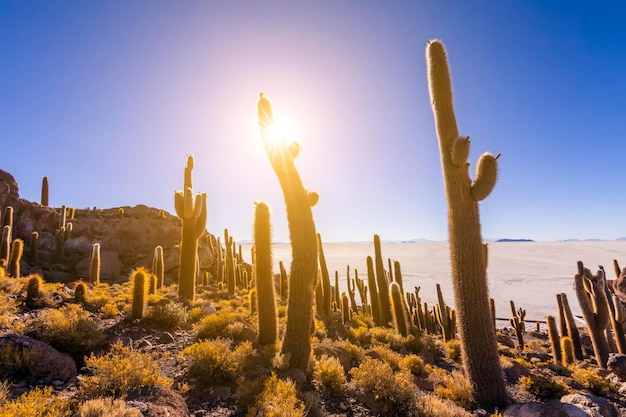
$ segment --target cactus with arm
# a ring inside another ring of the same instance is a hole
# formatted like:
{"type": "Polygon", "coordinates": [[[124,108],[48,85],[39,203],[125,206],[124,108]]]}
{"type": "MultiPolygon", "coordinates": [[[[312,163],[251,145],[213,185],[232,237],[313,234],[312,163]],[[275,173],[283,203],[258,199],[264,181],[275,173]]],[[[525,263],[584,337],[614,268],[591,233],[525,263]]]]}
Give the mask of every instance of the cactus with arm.
{"type": "Polygon", "coordinates": [[[473,398],[484,407],[503,407],[507,402],[506,387],[501,366],[489,308],[485,249],[482,242],[478,202],[487,197],[495,184],[497,171],[497,157],[485,152],[478,160],[476,177],[473,182],[469,175],[469,138],[459,136],[453,105],[451,80],[445,48],[439,40],[428,42],[427,53],[429,89],[437,133],[448,208],[450,254],[456,306],[457,324],[465,373],[472,386],[473,398]]]}
{"type": "Polygon", "coordinates": [[[271,103],[261,94],[258,103],[258,119],[264,148],[281,186],[285,202],[292,249],[292,259],[290,277],[286,327],[282,347],[282,353],[290,356],[289,364],[291,368],[306,372],[310,357],[311,349],[310,332],[313,319],[313,299],[317,278],[318,264],[316,230],[311,207],[316,203],[319,197],[316,193],[308,191],[304,186],[294,162],[300,147],[296,144],[287,145],[286,141],[273,142],[269,140],[269,134],[274,122],[271,103]]]}

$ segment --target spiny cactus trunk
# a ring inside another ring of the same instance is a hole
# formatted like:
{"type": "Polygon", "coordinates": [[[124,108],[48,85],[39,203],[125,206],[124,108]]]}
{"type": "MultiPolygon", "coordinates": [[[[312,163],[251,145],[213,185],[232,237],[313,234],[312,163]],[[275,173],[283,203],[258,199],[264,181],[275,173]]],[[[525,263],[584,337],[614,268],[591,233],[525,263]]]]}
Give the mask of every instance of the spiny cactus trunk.
{"type": "Polygon", "coordinates": [[[257,202],[255,209],[254,234],[254,268],[256,279],[256,290],[258,301],[258,326],[259,330],[258,341],[261,346],[274,344],[277,339],[277,317],[274,286],[274,277],[272,269],[271,227],[269,206],[263,202],[257,202]]]}
{"type": "Polygon", "coordinates": [[[283,140],[276,144],[269,141],[268,134],[274,121],[270,102],[261,94],[258,104],[258,117],[261,134],[267,155],[278,178],[284,197],[291,240],[292,254],[286,327],[282,348],[282,353],[289,356],[289,367],[306,373],[311,353],[310,333],[313,316],[313,299],[317,279],[318,261],[316,231],[311,208],[317,200],[317,194],[308,192],[304,186],[293,161],[300,147],[296,144],[287,145],[283,140]]]}
{"type": "Polygon", "coordinates": [[[468,171],[467,157],[469,150],[469,139],[459,137],[453,106],[451,81],[445,49],[440,41],[430,41],[427,48],[428,74],[430,93],[439,145],[448,209],[449,239],[453,282],[456,305],[457,323],[465,373],[472,386],[473,398],[481,405],[488,408],[506,406],[507,398],[503,374],[499,361],[496,340],[489,307],[485,252],[481,237],[478,201],[486,197],[495,182],[495,157],[483,155],[479,161],[476,181],[472,184],[468,171]]]}

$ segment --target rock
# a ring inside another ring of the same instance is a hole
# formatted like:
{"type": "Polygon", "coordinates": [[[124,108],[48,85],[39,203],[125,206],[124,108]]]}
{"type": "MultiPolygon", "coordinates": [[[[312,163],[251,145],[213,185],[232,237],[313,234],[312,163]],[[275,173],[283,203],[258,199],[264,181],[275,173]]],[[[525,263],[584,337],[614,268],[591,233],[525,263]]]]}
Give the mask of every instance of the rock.
{"type": "Polygon", "coordinates": [[[13,356],[12,360],[3,361],[0,365],[0,373],[14,374],[15,373],[26,373],[35,379],[40,380],[45,384],[50,384],[56,381],[61,381],[65,382],[77,376],[77,369],[75,361],[68,355],[60,352],[43,342],[18,334],[8,334],[0,337],[0,351],[5,352],[9,352],[13,356]]]}
{"type": "Polygon", "coordinates": [[[508,358],[503,358],[502,365],[503,370],[507,383],[516,384],[521,377],[529,375],[530,371],[523,365],[516,361],[508,358]]]}
{"type": "Polygon", "coordinates": [[[135,403],[139,402],[147,404],[147,411],[142,411],[143,417],[160,417],[164,416],[175,417],[189,417],[188,409],[184,399],[179,393],[169,388],[161,386],[153,386],[149,387],[142,387],[135,390],[128,394],[126,400],[135,403]]]}
{"type": "Polygon", "coordinates": [[[615,406],[608,400],[604,398],[581,394],[570,394],[561,398],[561,402],[571,404],[576,406],[587,413],[590,417],[619,417],[620,415],[615,406]]]}
{"type": "MultiPolygon", "coordinates": [[[[177,281],[179,254],[179,241],[181,237],[181,222],[179,218],[168,213],[142,205],[132,207],[124,206],[122,215],[118,207],[96,211],[89,209],[76,209],[74,218],[67,218],[66,223],[72,223],[73,230],[64,247],[64,258],[60,261],[55,259],[56,245],[55,232],[59,226],[61,215],[61,208],[44,207],[39,204],[19,198],[18,184],[13,176],[5,171],[0,170],[0,211],[3,215],[8,205],[14,209],[13,238],[20,238],[25,242],[24,255],[21,267],[23,276],[33,273],[39,273],[47,281],[68,283],[80,279],[88,279],[93,243],[101,243],[101,280],[114,283],[127,280],[131,271],[140,266],[151,267],[155,246],[162,246],[164,250],[165,272],[165,283],[171,283],[177,281]],[[31,233],[36,230],[39,234],[38,247],[38,261],[35,265],[29,258],[31,233]]],[[[199,264],[203,271],[215,269],[214,254],[210,251],[207,237],[199,240],[199,264]]]]}
{"type": "Polygon", "coordinates": [[[607,368],[617,376],[622,381],[626,381],[626,355],[622,354],[614,353],[610,353],[609,358],[607,364],[607,368]]]}
{"type": "Polygon", "coordinates": [[[551,400],[545,403],[534,403],[514,404],[506,407],[502,413],[502,417],[590,417],[590,415],[581,409],[571,404],[561,402],[557,400],[551,400]]]}

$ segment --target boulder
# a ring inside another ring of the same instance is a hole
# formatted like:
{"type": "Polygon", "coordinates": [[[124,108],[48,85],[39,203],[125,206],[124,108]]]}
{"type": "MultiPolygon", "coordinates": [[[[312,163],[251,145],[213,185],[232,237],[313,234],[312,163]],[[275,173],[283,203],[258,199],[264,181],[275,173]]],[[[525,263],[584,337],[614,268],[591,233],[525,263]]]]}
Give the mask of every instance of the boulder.
{"type": "Polygon", "coordinates": [[[626,355],[622,354],[614,353],[610,353],[609,358],[607,364],[607,368],[612,372],[622,381],[626,381],[626,355]]]}
{"type": "Polygon", "coordinates": [[[145,404],[145,412],[142,407],[142,413],[144,417],[160,417],[164,416],[175,417],[189,417],[188,409],[185,401],[181,394],[169,388],[161,386],[150,386],[148,387],[142,387],[134,390],[128,394],[126,400],[134,405],[145,404]]]}
{"type": "Polygon", "coordinates": [[[590,415],[581,409],[573,405],[556,400],[551,400],[545,403],[530,403],[514,404],[507,407],[503,410],[502,415],[504,417],[590,417],[590,415]]]}
{"type": "Polygon", "coordinates": [[[65,382],[76,377],[77,373],[77,369],[75,361],[68,355],[58,351],[46,343],[21,335],[12,333],[0,337],[0,352],[2,352],[2,357],[0,357],[0,373],[4,374],[21,375],[42,381],[46,384],[50,384],[54,381],[61,381],[65,382]]]}
{"type": "Polygon", "coordinates": [[[614,404],[613,404],[608,400],[604,398],[589,395],[579,394],[569,394],[561,398],[561,402],[572,404],[586,412],[590,417],[619,417],[620,414],[614,404]]]}

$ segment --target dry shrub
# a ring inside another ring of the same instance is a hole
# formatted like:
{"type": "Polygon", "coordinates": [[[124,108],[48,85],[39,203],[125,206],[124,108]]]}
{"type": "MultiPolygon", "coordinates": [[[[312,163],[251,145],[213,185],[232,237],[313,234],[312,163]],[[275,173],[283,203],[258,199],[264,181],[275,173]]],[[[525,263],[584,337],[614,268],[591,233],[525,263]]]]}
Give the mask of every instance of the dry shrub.
{"type": "Polygon", "coordinates": [[[265,417],[302,417],[306,415],[305,405],[297,396],[297,390],[295,384],[290,380],[281,380],[274,374],[266,380],[263,390],[259,396],[256,403],[256,407],[249,410],[248,415],[259,415],[265,417]]]}
{"type": "Polygon", "coordinates": [[[66,398],[61,397],[52,394],[52,387],[48,387],[41,389],[37,387],[33,390],[23,394],[19,397],[13,400],[0,399],[0,417],[61,417],[70,416],[70,400],[66,398]]]}
{"type": "Polygon", "coordinates": [[[569,388],[564,383],[536,374],[530,374],[527,376],[523,376],[519,379],[518,384],[521,388],[533,395],[541,399],[551,399],[555,398],[557,399],[569,393],[569,388]]]}
{"type": "Polygon", "coordinates": [[[135,388],[143,386],[160,385],[170,387],[173,381],[160,374],[155,354],[145,354],[132,350],[132,348],[123,346],[120,341],[112,346],[107,354],[100,356],[91,355],[87,358],[85,367],[89,374],[83,378],[81,390],[84,394],[94,397],[103,396],[122,397],[135,388]]]}
{"type": "Polygon", "coordinates": [[[372,394],[377,402],[382,408],[385,415],[414,415],[416,411],[415,407],[416,401],[416,387],[413,381],[413,377],[410,373],[404,372],[400,372],[394,373],[390,365],[382,361],[376,359],[366,358],[358,367],[350,370],[353,385],[366,393],[372,394]]]}
{"type": "Polygon", "coordinates": [[[194,330],[196,333],[196,340],[209,339],[214,339],[219,337],[226,338],[230,336],[229,326],[234,323],[238,319],[238,315],[230,311],[222,310],[212,314],[203,318],[194,326],[194,330]]]}
{"type": "Polygon", "coordinates": [[[447,357],[452,360],[456,362],[460,361],[461,355],[461,348],[460,341],[456,339],[451,339],[444,344],[447,357]]]}
{"type": "Polygon", "coordinates": [[[115,304],[110,303],[106,303],[100,308],[100,312],[102,313],[104,318],[112,318],[118,315],[120,312],[118,308],[115,304]]]}
{"type": "Polygon", "coordinates": [[[473,417],[473,414],[460,407],[450,400],[445,400],[432,394],[420,395],[417,401],[417,408],[419,411],[421,417],[473,417]]]}
{"type": "Polygon", "coordinates": [[[339,360],[335,357],[328,357],[327,355],[323,355],[318,359],[314,363],[313,375],[314,381],[327,392],[335,394],[343,392],[346,384],[346,377],[344,369],[339,360]]]}
{"type": "Polygon", "coordinates": [[[470,382],[461,371],[454,370],[449,374],[441,369],[434,372],[442,373],[443,379],[441,384],[435,388],[435,394],[439,397],[453,401],[458,405],[464,408],[467,408],[472,405],[472,390],[470,382]]]}
{"type": "Polygon", "coordinates": [[[75,417],[141,417],[142,415],[139,409],[127,405],[126,402],[120,399],[114,399],[110,397],[104,397],[106,398],[101,398],[89,400],[81,405],[78,415],[75,417]]]}
{"type": "Polygon", "coordinates": [[[157,304],[151,307],[150,307],[147,318],[159,328],[165,330],[171,330],[185,325],[189,319],[189,310],[181,303],[173,301],[168,301],[168,302],[157,304]]]}
{"type": "Polygon", "coordinates": [[[92,319],[90,313],[77,304],[68,304],[58,309],[44,311],[32,322],[27,331],[27,335],[47,343],[62,352],[68,353],[80,364],[84,356],[104,347],[106,342],[104,336],[92,319]]]}
{"type": "Polygon", "coordinates": [[[577,369],[572,373],[571,377],[577,382],[593,393],[599,395],[603,395],[605,396],[610,393],[616,393],[620,390],[616,385],[598,374],[597,372],[590,369],[577,369]]]}
{"type": "Polygon", "coordinates": [[[196,378],[201,382],[208,384],[214,384],[217,382],[235,382],[240,375],[248,368],[253,351],[251,342],[245,342],[233,349],[231,348],[232,342],[226,339],[219,338],[214,340],[204,340],[193,344],[187,347],[180,353],[180,357],[187,362],[187,374],[189,377],[196,378]]]}
{"type": "Polygon", "coordinates": [[[431,372],[431,367],[425,364],[422,358],[414,354],[410,354],[405,356],[400,360],[399,365],[400,370],[408,372],[415,376],[426,376],[431,372]]]}

